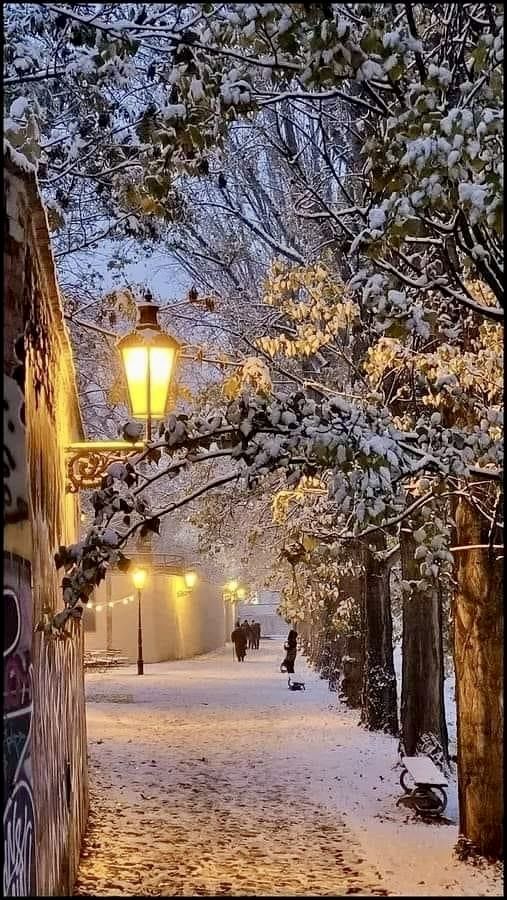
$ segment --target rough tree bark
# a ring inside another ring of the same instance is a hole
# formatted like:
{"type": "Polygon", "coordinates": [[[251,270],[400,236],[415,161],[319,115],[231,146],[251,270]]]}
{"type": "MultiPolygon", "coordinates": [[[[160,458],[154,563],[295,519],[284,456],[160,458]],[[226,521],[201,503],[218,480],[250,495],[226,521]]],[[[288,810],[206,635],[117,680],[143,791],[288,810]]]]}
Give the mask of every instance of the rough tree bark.
{"type": "MultiPolygon", "coordinates": [[[[503,606],[503,573],[502,560],[496,559],[494,552],[487,548],[456,552],[455,634],[454,643],[456,682],[458,760],[458,787],[460,822],[460,835],[482,855],[496,859],[503,857],[503,606]]],[[[488,544],[490,537],[490,525],[467,500],[461,500],[456,511],[458,546],[488,544]]],[[[498,543],[498,536],[494,534],[494,542],[498,543]]]]}
{"type": "Polygon", "coordinates": [[[361,699],[363,679],[364,657],[363,633],[365,601],[364,597],[365,583],[364,575],[352,576],[343,578],[340,583],[340,588],[346,596],[352,597],[357,605],[361,620],[361,625],[356,633],[347,635],[344,640],[344,645],[341,660],[342,671],[343,675],[340,685],[340,696],[349,708],[361,709],[361,699]]]}
{"type": "Polygon", "coordinates": [[[366,548],[364,555],[365,574],[364,611],[364,658],[361,724],[370,730],[384,731],[394,735],[398,735],[398,722],[396,688],[396,680],[393,656],[392,623],[389,577],[389,566],[378,554],[386,545],[384,535],[378,535],[373,546],[366,548]]]}
{"type": "MultiPolygon", "coordinates": [[[[437,592],[430,596],[413,589],[411,594],[403,594],[401,733],[401,744],[404,755],[412,756],[421,750],[421,738],[426,734],[434,736],[442,749],[444,761],[448,763],[448,737],[445,717],[444,694],[444,668],[441,600],[437,592]]],[[[410,528],[401,529],[400,541],[401,571],[403,580],[416,581],[420,578],[418,561],[414,557],[417,546],[410,528]]]]}
{"type": "Polygon", "coordinates": [[[361,708],[361,702],[363,675],[363,654],[364,650],[362,638],[355,635],[345,637],[345,650],[342,661],[342,666],[343,676],[340,685],[340,697],[349,708],[357,709],[361,708]]]}

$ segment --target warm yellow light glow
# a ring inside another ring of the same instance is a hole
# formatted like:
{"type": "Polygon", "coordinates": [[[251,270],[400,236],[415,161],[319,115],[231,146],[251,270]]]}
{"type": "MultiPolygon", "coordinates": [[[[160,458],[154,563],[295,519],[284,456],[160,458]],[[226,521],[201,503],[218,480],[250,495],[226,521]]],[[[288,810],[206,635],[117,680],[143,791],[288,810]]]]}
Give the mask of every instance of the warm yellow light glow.
{"type": "Polygon", "coordinates": [[[197,581],[197,573],[193,571],[189,571],[184,574],[184,578],[185,584],[188,589],[192,589],[196,585],[197,581]]]}
{"type": "Polygon", "coordinates": [[[240,588],[237,589],[237,595],[238,599],[242,600],[245,599],[246,595],[246,591],[245,589],[240,587],[240,588]]]}
{"type": "Polygon", "coordinates": [[[140,590],[144,587],[146,579],[146,572],[143,568],[139,568],[133,571],[132,577],[134,585],[136,589],[140,590]]]}
{"type": "Polygon", "coordinates": [[[111,602],[107,605],[111,608],[115,605],[113,604],[115,603],[111,602]]]}
{"type": "Polygon", "coordinates": [[[175,354],[175,348],[151,347],[150,353],[151,414],[156,418],[164,416],[166,411],[170,384],[172,376],[175,354]]]}
{"type": "Polygon", "coordinates": [[[126,598],[122,601],[124,605],[127,605],[129,601],[128,598],[126,598]]]}
{"type": "Polygon", "coordinates": [[[174,347],[153,346],[147,345],[125,346],[121,348],[121,352],[126,375],[131,409],[134,418],[147,418],[148,414],[155,418],[162,418],[166,413],[169,391],[173,370],[176,351],[174,347]],[[148,374],[150,385],[150,401],[148,405],[148,374]]]}
{"type": "Polygon", "coordinates": [[[102,604],[101,606],[100,604],[96,606],[96,610],[99,611],[103,610],[102,609],[102,604]]]}
{"type": "Polygon", "coordinates": [[[130,347],[128,346],[121,349],[127,381],[130,403],[133,415],[137,416],[146,415],[147,409],[147,390],[148,368],[148,349],[144,346],[140,346],[130,347]]]}
{"type": "Polygon", "coordinates": [[[175,575],[172,580],[173,582],[173,588],[175,597],[176,597],[178,609],[180,609],[187,603],[189,594],[185,579],[183,575],[175,575]]]}
{"type": "Polygon", "coordinates": [[[226,586],[226,587],[229,591],[234,592],[238,589],[238,584],[237,580],[233,579],[231,580],[230,580],[226,586]]]}

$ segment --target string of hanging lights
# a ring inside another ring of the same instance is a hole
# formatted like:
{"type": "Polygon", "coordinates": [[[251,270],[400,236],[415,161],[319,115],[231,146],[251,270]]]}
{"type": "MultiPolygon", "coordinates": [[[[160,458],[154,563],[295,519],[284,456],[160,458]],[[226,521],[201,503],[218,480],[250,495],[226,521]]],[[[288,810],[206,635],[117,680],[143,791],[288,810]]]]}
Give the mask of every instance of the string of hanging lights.
{"type": "Polygon", "coordinates": [[[106,603],[99,603],[89,602],[86,608],[93,609],[97,612],[103,611],[108,608],[111,608],[120,604],[125,606],[129,604],[134,602],[135,596],[131,595],[126,596],[126,597],[106,603]]]}

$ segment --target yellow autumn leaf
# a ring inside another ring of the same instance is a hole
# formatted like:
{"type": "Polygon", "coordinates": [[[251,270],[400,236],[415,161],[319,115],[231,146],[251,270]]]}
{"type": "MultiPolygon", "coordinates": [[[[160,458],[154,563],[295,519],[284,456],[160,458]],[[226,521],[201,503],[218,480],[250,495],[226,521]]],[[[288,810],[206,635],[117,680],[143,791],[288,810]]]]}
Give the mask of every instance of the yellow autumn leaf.
{"type": "Polygon", "coordinates": [[[227,400],[231,400],[238,396],[241,386],[241,381],[237,375],[233,375],[224,381],[222,385],[222,391],[227,400]]]}

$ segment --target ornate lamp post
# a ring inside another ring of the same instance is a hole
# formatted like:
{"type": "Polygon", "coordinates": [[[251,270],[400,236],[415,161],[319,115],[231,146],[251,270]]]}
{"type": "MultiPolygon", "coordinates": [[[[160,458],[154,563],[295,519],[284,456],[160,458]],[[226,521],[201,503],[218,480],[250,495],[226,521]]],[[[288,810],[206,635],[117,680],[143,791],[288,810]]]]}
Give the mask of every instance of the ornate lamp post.
{"type": "Polygon", "coordinates": [[[143,647],[142,630],[141,603],[142,592],[146,579],[146,570],[139,568],[134,571],[132,576],[135,588],[137,589],[138,599],[138,647],[137,670],[138,675],[144,675],[143,647]]]}
{"type": "MultiPolygon", "coordinates": [[[[165,416],[167,409],[170,389],[180,351],[180,345],[175,338],[161,329],[158,320],[158,306],[152,301],[151,294],[147,293],[138,307],[139,318],[135,330],[121,338],[117,344],[126,377],[130,410],[132,417],[146,420],[146,439],[151,440],[152,422],[165,416]]],[[[66,450],[67,486],[70,493],[97,486],[106,468],[111,462],[137,453],[144,448],[143,442],[131,443],[124,441],[89,441],[73,443],[66,450]]]]}
{"type": "MultiPolygon", "coordinates": [[[[225,358],[211,359],[206,358],[201,348],[181,345],[173,336],[162,330],[158,321],[158,308],[150,293],[146,292],[142,301],[138,305],[139,318],[134,331],[120,338],[117,344],[126,378],[131,417],[146,420],[146,439],[150,441],[153,421],[164,418],[167,411],[170,387],[174,377],[177,363],[180,359],[218,363],[222,366],[239,367],[238,361],[225,358]]],[[[98,487],[108,465],[115,461],[138,453],[145,448],[144,442],[131,443],[119,441],[91,441],[75,442],[66,447],[66,490],[71,493],[98,487]]]]}

